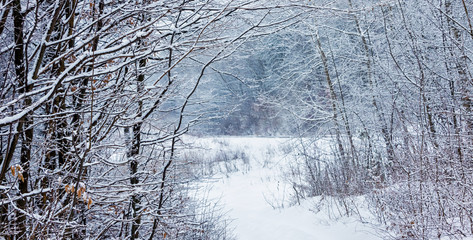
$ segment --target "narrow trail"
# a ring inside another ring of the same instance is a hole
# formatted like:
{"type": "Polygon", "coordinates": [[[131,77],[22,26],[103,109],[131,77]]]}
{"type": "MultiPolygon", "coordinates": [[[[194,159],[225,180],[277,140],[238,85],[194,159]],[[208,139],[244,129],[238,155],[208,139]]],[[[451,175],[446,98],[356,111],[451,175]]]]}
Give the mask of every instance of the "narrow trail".
{"type": "Polygon", "coordinates": [[[315,204],[315,198],[302,201],[300,205],[288,206],[289,186],[282,181],[282,169],[285,165],[283,161],[289,161],[282,157],[278,147],[286,140],[275,138],[229,138],[224,141],[227,141],[230,148],[243,149],[249,160],[249,164],[240,166],[238,171],[226,175],[220,174],[218,180],[208,183],[211,190],[208,194],[211,199],[218,200],[223,205],[223,209],[228,212],[228,217],[233,220],[231,225],[238,240],[276,240],[280,239],[299,240],[377,240],[381,238],[374,235],[370,227],[359,222],[357,218],[344,217],[335,221],[329,219],[327,211],[314,212],[315,204]]]}

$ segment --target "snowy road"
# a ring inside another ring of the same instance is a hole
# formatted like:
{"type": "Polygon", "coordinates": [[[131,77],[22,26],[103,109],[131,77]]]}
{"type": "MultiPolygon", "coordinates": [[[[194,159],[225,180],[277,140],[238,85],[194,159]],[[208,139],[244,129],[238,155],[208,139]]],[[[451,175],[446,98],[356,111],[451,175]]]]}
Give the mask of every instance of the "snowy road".
{"type": "Polygon", "coordinates": [[[301,201],[301,205],[289,206],[282,208],[272,208],[279,206],[287,205],[288,187],[281,179],[281,167],[285,165],[277,149],[283,140],[268,138],[231,138],[226,140],[231,148],[239,148],[244,150],[250,161],[250,167],[244,171],[230,173],[227,177],[223,175],[215,182],[209,183],[211,187],[209,194],[210,199],[218,199],[228,213],[229,218],[233,219],[232,226],[237,239],[244,240],[267,239],[276,240],[280,239],[303,240],[347,240],[373,240],[382,239],[373,234],[373,229],[361,223],[355,218],[342,218],[337,221],[330,220],[327,211],[323,210],[316,213],[310,209],[315,207],[314,199],[301,201]]]}

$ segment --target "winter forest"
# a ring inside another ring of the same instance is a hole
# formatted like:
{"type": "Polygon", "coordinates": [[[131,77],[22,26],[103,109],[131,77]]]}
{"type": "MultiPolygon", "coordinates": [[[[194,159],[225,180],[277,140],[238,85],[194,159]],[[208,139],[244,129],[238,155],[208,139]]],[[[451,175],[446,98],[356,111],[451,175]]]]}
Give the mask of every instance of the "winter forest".
{"type": "Polygon", "coordinates": [[[185,240],[266,239],[369,239],[358,235],[361,228],[372,239],[473,239],[473,58],[473,2],[469,0],[0,0],[0,239],[181,239],[185,240]],[[322,232],[320,221],[312,220],[322,215],[328,217],[334,233],[359,229],[342,237],[322,232]],[[257,232],[266,228],[273,236],[257,232]],[[351,220],[340,227],[338,221],[351,220]]]}

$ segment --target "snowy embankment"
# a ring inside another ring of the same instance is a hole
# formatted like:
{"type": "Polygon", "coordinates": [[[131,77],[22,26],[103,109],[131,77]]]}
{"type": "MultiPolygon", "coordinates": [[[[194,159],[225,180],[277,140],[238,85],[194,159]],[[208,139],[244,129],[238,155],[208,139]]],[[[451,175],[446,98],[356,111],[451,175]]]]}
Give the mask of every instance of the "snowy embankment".
{"type": "MultiPolygon", "coordinates": [[[[202,184],[199,192],[201,197],[207,197],[210,201],[219,202],[231,221],[230,225],[237,239],[288,239],[301,240],[308,239],[312,240],[323,239],[335,240],[356,239],[362,240],[379,239],[371,225],[360,223],[360,216],[334,218],[336,210],[326,207],[320,207],[320,198],[313,198],[297,201],[294,197],[293,191],[286,177],[291,156],[287,149],[289,139],[280,138],[238,137],[223,137],[221,138],[203,138],[192,140],[197,145],[201,147],[201,161],[207,161],[213,159],[211,164],[206,163],[207,171],[213,174],[213,178],[202,184]]],[[[361,214],[367,211],[360,209],[361,214]]]]}

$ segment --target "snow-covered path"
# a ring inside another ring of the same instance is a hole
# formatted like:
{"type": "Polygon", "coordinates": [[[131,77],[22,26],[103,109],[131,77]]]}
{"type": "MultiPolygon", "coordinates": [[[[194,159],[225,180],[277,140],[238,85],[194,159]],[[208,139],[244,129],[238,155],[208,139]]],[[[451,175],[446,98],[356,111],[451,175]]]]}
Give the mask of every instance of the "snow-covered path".
{"type": "Polygon", "coordinates": [[[282,182],[281,168],[287,160],[281,157],[278,148],[284,140],[268,138],[230,138],[225,140],[231,148],[239,148],[244,150],[249,160],[249,167],[238,172],[231,173],[226,176],[222,174],[216,181],[208,183],[210,188],[209,197],[214,200],[218,199],[228,213],[228,217],[233,219],[232,226],[237,239],[244,240],[267,239],[276,240],[280,239],[303,240],[347,240],[369,240],[382,239],[373,234],[373,230],[367,226],[358,222],[356,218],[343,218],[336,221],[330,220],[325,209],[317,213],[311,210],[315,208],[314,200],[303,200],[300,205],[288,206],[286,198],[288,197],[289,187],[282,182]]]}

